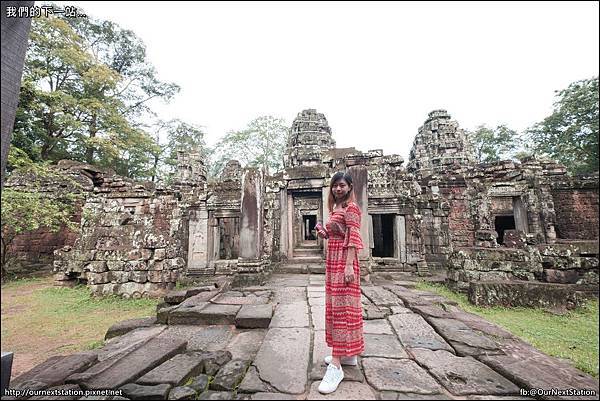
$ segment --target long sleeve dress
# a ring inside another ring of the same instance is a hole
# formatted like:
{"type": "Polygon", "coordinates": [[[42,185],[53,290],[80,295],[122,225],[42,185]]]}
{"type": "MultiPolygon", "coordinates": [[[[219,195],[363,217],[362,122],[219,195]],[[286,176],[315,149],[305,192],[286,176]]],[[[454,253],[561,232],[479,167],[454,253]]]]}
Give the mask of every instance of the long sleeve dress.
{"type": "Polygon", "coordinates": [[[357,250],[362,249],[363,245],[360,232],[361,211],[355,203],[350,203],[346,209],[334,211],[326,225],[326,231],[329,236],[326,263],[325,290],[325,318],[326,341],[327,345],[332,348],[332,356],[353,356],[364,352],[363,326],[360,281],[360,270],[357,255],[353,263],[355,278],[354,282],[345,284],[344,273],[348,252],[353,246],[357,250]]]}

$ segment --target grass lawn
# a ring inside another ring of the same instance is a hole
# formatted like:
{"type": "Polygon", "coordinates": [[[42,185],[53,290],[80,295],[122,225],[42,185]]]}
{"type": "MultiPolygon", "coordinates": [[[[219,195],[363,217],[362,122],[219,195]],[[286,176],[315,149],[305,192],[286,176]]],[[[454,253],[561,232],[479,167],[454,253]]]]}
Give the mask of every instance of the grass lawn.
{"type": "Polygon", "coordinates": [[[88,289],[83,286],[73,288],[53,287],[53,277],[37,278],[12,281],[2,285],[1,322],[2,351],[14,351],[12,378],[18,376],[51,356],[72,353],[102,346],[105,333],[110,326],[122,320],[155,315],[155,309],[160,300],[152,299],[125,300],[115,296],[103,298],[92,298],[88,289]]]}
{"type": "Polygon", "coordinates": [[[598,300],[591,300],[581,307],[562,315],[556,315],[541,309],[526,308],[482,307],[476,307],[469,302],[466,295],[454,292],[442,285],[421,282],[417,285],[418,289],[434,292],[457,302],[465,310],[483,317],[492,322],[502,327],[549,355],[570,360],[577,368],[598,378],[599,336],[599,307],[598,300]]]}

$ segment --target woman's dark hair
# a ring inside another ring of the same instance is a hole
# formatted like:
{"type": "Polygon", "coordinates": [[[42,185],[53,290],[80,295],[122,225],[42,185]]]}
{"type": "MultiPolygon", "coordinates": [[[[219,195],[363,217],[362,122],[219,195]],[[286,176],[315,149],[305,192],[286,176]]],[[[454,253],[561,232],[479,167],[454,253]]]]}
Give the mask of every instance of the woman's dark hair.
{"type": "Polygon", "coordinates": [[[354,188],[352,182],[352,177],[348,172],[339,172],[335,173],[331,179],[329,187],[328,206],[328,210],[332,214],[334,206],[336,202],[335,197],[333,191],[333,187],[338,181],[343,180],[351,187],[345,198],[341,200],[343,208],[347,207],[349,203],[355,201],[354,188]]]}

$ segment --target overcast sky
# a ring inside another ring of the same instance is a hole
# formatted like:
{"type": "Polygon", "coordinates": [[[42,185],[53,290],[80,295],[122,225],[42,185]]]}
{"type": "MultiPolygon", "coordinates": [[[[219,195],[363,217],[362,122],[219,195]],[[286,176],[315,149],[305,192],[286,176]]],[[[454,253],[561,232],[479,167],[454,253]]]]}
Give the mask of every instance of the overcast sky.
{"type": "Polygon", "coordinates": [[[338,147],[355,147],[360,150],[383,149],[386,154],[398,153],[407,160],[413,138],[431,110],[445,108],[463,129],[472,129],[483,123],[493,126],[503,124],[520,131],[551,114],[555,90],[566,88],[570,82],[597,76],[599,68],[599,2],[591,2],[440,3],[338,2],[325,3],[121,2],[70,2],[57,4],[81,6],[92,16],[113,21],[137,34],[147,46],[147,53],[161,80],[177,82],[183,89],[169,105],[155,107],[164,119],[176,118],[205,127],[207,143],[212,144],[229,130],[241,129],[252,119],[261,115],[283,117],[289,125],[302,109],[315,108],[326,115],[338,147]]]}

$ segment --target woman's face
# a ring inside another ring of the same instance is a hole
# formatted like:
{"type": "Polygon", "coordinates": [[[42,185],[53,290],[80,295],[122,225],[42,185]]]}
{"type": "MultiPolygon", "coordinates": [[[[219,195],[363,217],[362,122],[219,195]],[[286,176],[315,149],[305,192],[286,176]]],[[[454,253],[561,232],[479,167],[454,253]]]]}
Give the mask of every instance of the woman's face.
{"type": "Polygon", "coordinates": [[[344,198],[348,193],[351,189],[351,186],[344,179],[340,179],[333,184],[332,189],[335,199],[344,199],[344,198]]]}

